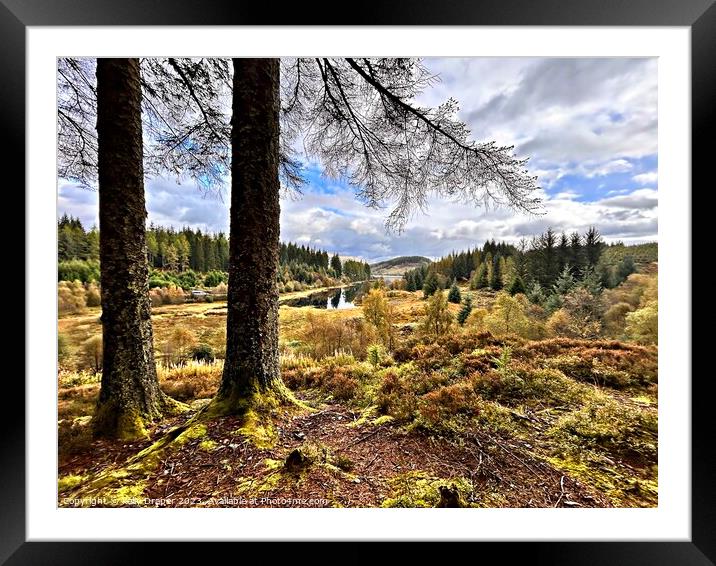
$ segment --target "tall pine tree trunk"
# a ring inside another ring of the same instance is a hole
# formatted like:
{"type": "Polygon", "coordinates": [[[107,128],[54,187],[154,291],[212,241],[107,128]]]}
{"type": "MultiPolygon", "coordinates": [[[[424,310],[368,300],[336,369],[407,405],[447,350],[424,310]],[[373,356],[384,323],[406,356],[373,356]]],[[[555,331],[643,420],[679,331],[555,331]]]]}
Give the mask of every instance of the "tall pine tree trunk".
{"type": "Polygon", "coordinates": [[[278,346],[278,292],[276,284],[279,262],[280,203],[279,198],[279,59],[234,59],[233,66],[232,166],[227,331],[226,354],[221,386],[212,408],[218,412],[240,412],[249,407],[257,395],[283,396],[284,388],[280,377],[278,346]]]}
{"type": "Polygon", "coordinates": [[[101,59],[97,59],[97,117],[102,324],[103,332],[103,370],[100,396],[93,424],[95,435],[118,438],[135,438],[146,434],[145,424],[159,417],[173,403],[159,389],[154,359],[145,235],[146,212],[144,191],[140,72],[138,59],[101,59]]]}

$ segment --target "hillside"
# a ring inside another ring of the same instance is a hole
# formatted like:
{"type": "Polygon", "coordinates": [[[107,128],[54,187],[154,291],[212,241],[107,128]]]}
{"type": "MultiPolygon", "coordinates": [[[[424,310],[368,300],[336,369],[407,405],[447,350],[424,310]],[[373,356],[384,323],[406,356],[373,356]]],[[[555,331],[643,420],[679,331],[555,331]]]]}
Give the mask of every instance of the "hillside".
{"type": "Polygon", "coordinates": [[[602,262],[609,265],[617,263],[627,256],[631,256],[635,263],[640,266],[644,266],[658,261],[658,243],[652,242],[650,243],[632,245],[616,244],[606,247],[601,257],[602,262]]]}
{"type": "Polygon", "coordinates": [[[405,271],[417,268],[421,266],[433,262],[429,258],[422,256],[400,256],[370,265],[372,275],[403,275],[405,271]]]}

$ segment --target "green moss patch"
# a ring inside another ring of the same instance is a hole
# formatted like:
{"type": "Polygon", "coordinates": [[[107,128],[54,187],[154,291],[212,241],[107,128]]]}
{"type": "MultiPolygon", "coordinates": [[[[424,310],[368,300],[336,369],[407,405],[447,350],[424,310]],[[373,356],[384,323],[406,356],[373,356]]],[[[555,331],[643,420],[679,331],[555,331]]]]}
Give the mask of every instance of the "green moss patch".
{"type": "Polygon", "coordinates": [[[381,507],[420,508],[436,507],[440,504],[441,498],[440,488],[448,488],[456,491],[463,506],[475,506],[470,503],[472,498],[473,488],[472,482],[465,478],[437,478],[423,471],[413,471],[393,477],[389,482],[392,494],[381,502],[381,507]]]}

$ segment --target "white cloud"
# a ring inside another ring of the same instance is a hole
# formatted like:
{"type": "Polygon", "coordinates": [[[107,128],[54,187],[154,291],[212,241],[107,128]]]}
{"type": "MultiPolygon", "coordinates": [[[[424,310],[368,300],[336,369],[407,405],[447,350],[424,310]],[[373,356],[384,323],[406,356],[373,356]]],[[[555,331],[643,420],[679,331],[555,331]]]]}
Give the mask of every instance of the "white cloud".
{"type": "Polygon", "coordinates": [[[658,205],[658,195],[656,190],[652,189],[638,189],[626,195],[613,196],[597,202],[603,206],[632,209],[646,210],[654,208],[658,205]]]}
{"type": "Polygon", "coordinates": [[[634,166],[628,161],[624,159],[617,159],[604,163],[604,164],[593,169],[588,172],[587,177],[600,176],[604,176],[615,173],[621,173],[630,171],[634,166]]]}
{"type": "Polygon", "coordinates": [[[441,76],[442,82],[422,95],[421,100],[427,104],[437,104],[452,96],[461,102],[460,117],[468,123],[475,138],[479,140],[494,140],[501,145],[515,145],[518,154],[531,158],[530,166],[540,177],[540,182],[547,186],[557,178],[572,172],[594,175],[608,163],[620,160],[640,158],[657,153],[657,60],[653,58],[489,58],[461,59],[438,58],[424,60],[429,69],[441,76]]]}
{"type": "Polygon", "coordinates": [[[657,172],[647,172],[649,173],[644,173],[636,175],[631,179],[635,182],[640,185],[652,185],[657,183],[658,177],[657,172]]]}
{"type": "MultiPolygon", "coordinates": [[[[416,214],[407,224],[402,234],[388,233],[383,226],[388,210],[371,210],[355,200],[353,191],[334,181],[323,184],[324,193],[307,186],[301,199],[282,198],[281,239],[319,246],[347,257],[375,260],[401,255],[424,255],[435,258],[455,250],[478,245],[491,238],[513,242],[538,234],[549,226],[559,231],[583,231],[591,225],[597,226],[607,241],[622,240],[626,242],[653,241],[657,238],[658,200],[656,172],[641,172],[633,167],[633,161],[657,153],[657,59],[463,58],[426,59],[427,68],[441,76],[442,82],[420,96],[419,103],[434,106],[453,96],[462,104],[458,116],[467,122],[476,140],[494,140],[501,145],[515,145],[518,154],[531,157],[528,167],[545,188],[566,175],[576,176],[575,182],[550,197],[544,190],[537,191],[545,201],[544,216],[523,216],[506,209],[479,209],[459,202],[430,199],[427,214],[416,214]],[[598,178],[601,197],[587,203],[580,190],[579,178],[598,178]],[[615,173],[631,173],[633,184],[620,182],[616,189],[606,176],[615,173]]],[[[228,231],[228,198],[225,193],[205,195],[190,182],[182,185],[158,177],[147,182],[147,207],[150,221],[179,228],[185,225],[207,231],[228,231]]],[[[97,193],[60,183],[57,212],[78,215],[87,227],[97,222],[97,193]]]]}
{"type": "Polygon", "coordinates": [[[573,200],[579,197],[579,193],[578,193],[574,191],[561,191],[563,192],[556,193],[553,198],[555,199],[564,200],[573,200]]]}

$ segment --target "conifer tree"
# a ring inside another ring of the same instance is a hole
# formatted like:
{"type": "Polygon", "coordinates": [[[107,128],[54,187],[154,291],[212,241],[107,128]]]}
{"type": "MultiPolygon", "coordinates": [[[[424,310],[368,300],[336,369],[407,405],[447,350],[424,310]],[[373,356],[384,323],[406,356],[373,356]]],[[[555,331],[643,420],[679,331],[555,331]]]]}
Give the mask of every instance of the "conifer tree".
{"type": "Polygon", "coordinates": [[[580,283],[579,281],[579,286],[585,288],[591,295],[597,295],[601,293],[603,289],[601,278],[593,266],[589,266],[584,270],[580,283]]]}
{"type": "Polygon", "coordinates": [[[342,273],[342,266],[340,258],[338,254],[334,254],[331,258],[330,265],[337,277],[341,277],[342,273]]]}
{"type": "Polygon", "coordinates": [[[448,301],[452,303],[459,304],[461,301],[461,294],[458,286],[455,279],[453,282],[448,295],[448,301]]]}
{"type": "Polygon", "coordinates": [[[569,291],[575,287],[576,281],[573,275],[572,275],[570,266],[566,265],[555,282],[553,287],[554,293],[561,296],[566,295],[569,291]]]}
{"type": "Polygon", "coordinates": [[[587,265],[595,267],[598,262],[605,245],[598,230],[594,227],[590,227],[584,238],[584,253],[587,265]]]}
{"type": "Polygon", "coordinates": [[[428,298],[434,294],[438,291],[440,287],[439,282],[437,276],[434,271],[430,271],[425,279],[423,286],[423,290],[424,298],[428,298]]]}
{"type": "Polygon", "coordinates": [[[471,312],[473,308],[471,295],[466,295],[464,300],[460,311],[457,316],[457,320],[461,326],[464,325],[471,312]]]}
{"type": "Polygon", "coordinates": [[[573,232],[570,237],[569,258],[568,263],[571,265],[575,275],[579,276],[584,265],[584,256],[581,237],[578,232],[573,232]]]}
{"type": "Polygon", "coordinates": [[[508,289],[509,293],[514,296],[519,293],[525,294],[526,292],[524,281],[522,279],[518,274],[512,281],[508,289]]]}
{"type": "Polygon", "coordinates": [[[489,284],[488,277],[488,269],[486,263],[482,263],[478,269],[477,273],[475,277],[475,288],[480,289],[487,288],[489,284]]]}
{"type": "Polygon", "coordinates": [[[490,287],[494,290],[498,291],[503,288],[502,275],[502,265],[500,261],[501,257],[498,253],[495,257],[493,261],[493,267],[491,276],[490,281],[490,287]]]}

